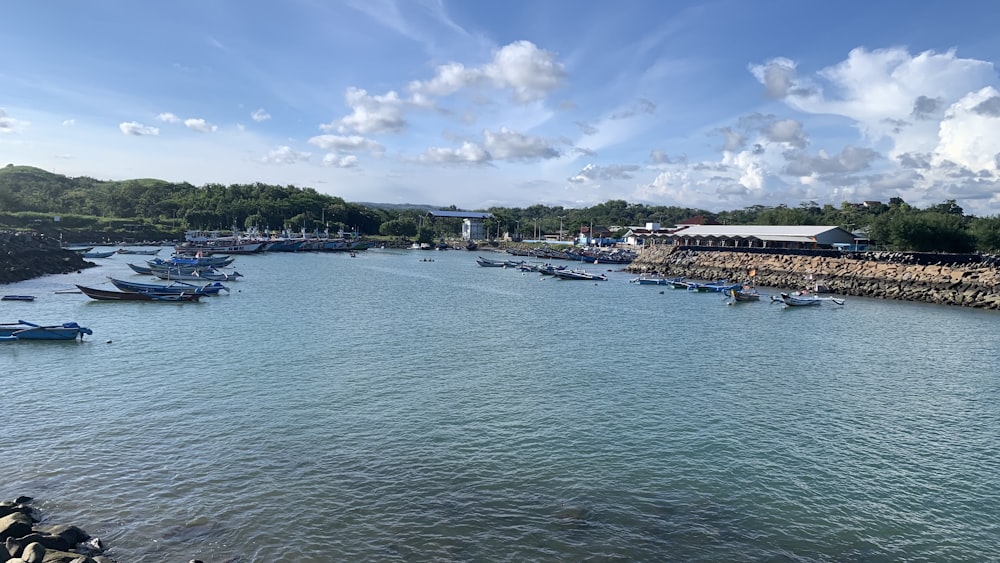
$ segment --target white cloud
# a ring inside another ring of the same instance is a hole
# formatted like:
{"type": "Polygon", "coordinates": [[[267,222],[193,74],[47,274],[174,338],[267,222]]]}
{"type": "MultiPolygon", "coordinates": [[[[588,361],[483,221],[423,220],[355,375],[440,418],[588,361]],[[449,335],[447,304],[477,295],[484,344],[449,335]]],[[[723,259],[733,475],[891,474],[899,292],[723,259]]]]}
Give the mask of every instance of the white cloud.
{"type": "Polygon", "coordinates": [[[365,90],[351,87],[346,91],[345,98],[348,106],[352,107],[352,113],[336,122],[319,126],[324,131],[337,131],[343,133],[359,133],[363,135],[402,131],[407,124],[403,116],[404,102],[395,91],[391,91],[384,95],[371,96],[365,90]]]}
{"type": "Polygon", "coordinates": [[[131,121],[133,122],[122,122],[119,126],[122,133],[127,135],[142,136],[154,136],[159,135],[159,129],[155,127],[147,126],[137,122],[131,121]]]}
{"type": "Polygon", "coordinates": [[[294,151],[290,146],[282,146],[268,152],[268,154],[261,158],[261,162],[273,164],[293,164],[297,162],[308,161],[312,153],[294,151]]]}
{"type": "Polygon", "coordinates": [[[181,119],[173,113],[165,112],[166,113],[161,113],[157,116],[157,120],[169,123],[180,123],[181,119]]]}
{"type": "Polygon", "coordinates": [[[329,134],[311,137],[307,142],[329,151],[345,152],[366,151],[380,153],[384,152],[384,147],[379,143],[370,139],[360,136],[342,136],[329,134]]]}
{"type": "Polygon", "coordinates": [[[417,100],[426,101],[426,96],[448,96],[465,89],[487,84],[502,89],[511,89],[517,102],[528,103],[540,100],[561,86],[566,73],[562,64],[556,61],[553,53],[539,48],[532,42],[523,40],[510,43],[495,52],[492,61],[478,68],[470,68],[458,62],[451,62],[437,67],[435,76],[427,81],[411,81],[408,88],[417,100]]]}
{"type": "Polygon", "coordinates": [[[192,118],[184,120],[184,125],[188,128],[197,132],[208,133],[214,132],[217,130],[217,126],[207,123],[204,119],[198,118],[192,118]]]}
{"type": "Polygon", "coordinates": [[[550,143],[539,137],[521,134],[504,127],[496,132],[484,131],[484,148],[497,160],[522,161],[557,158],[560,154],[550,143]]]}
{"type": "Polygon", "coordinates": [[[492,156],[481,145],[466,141],[460,148],[453,149],[438,147],[433,147],[428,149],[421,155],[420,160],[425,163],[454,164],[464,164],[481,165],[490,163],[492,156]]]}
{"type": "Polygon", "coordinates": [[[9,116],[3,108],[0,108],[0,134],[17,133],[21,132],[31,124],[26,121],[19,120],[9,116]]]}
{"type": "Polygon", "coordinates": [[[947,109],[945,119],[940,122],[939,143],[935,151],[934,163],[940,163],[945,160],[950,161],[975,171],[986,170],[997,172],[996,156],[1000,151],[1000,118],[982,109],[1000,96],[1000,92],[992,87],[986,87],[967,95],[947,109]]]}
{"type": "Polygon", "coordinates": [[[586,165],[581,171],[574,176],[567,178],[569,182],[580,184],[592,182],[598,180],[628,180],[634,177],[633,173],[641,168],[636,165],[625,165],[617,164],[606,166],[598,166],[591,163],[586,165]]]}
{"type": "Polygon", "coordinates": [[[565,75],[563,65],[557,62],[553,53],[540,49],[529,41],[521,40],[507,45],[496,53],[493,62],[484,67],[484,74],[498,86],[513,89],[516,99],[522,102],[529,102],[541,99],[559,87],[565,75]]]}
{"type": "Polygon", "coordinates": [[[256,122],[262,122],[271,119],[271,115],[262,108],[260,108],[251,113],[251,118],[256,122]]]}
{"type": "Polygon", "coordinates": [[[786,143],[795,148],[804,148],[808,143],[803,132],[801,122],[789,119],[776,121],[766,128],[765,133],[768,140],[772,142],[786,143]]]}
{"type": "Polygon", "coordinates": [[[324,156],[323,161],[323,165],[339,168],[352,168],[357,166],[359,161],[356,155],[350,155],[340,156],[332,153],[324,156]]]}
{"type": "Polygon", "coordinates": [[[62,122],[62,125],[68,127],[74,126],[76,123],[75,119],[67,119],[62,122]]]}

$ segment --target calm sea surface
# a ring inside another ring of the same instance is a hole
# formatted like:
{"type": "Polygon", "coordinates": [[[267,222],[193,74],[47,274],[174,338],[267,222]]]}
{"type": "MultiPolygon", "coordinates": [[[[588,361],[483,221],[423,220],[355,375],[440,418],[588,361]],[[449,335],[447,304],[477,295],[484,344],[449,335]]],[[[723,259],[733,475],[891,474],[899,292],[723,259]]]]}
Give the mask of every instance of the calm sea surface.
{"type": "Polygon", "coordinates": [[[475,264],[476,253],[372,250],[353,258],[343,254],[274,254],[240,257],[233,266],[245,276],[228,294],[191,304],[105,303],[58,291],[79,283],[108,286],[107,275],[146,281],[125,266],[147,257],[118,255],[87,271],[0,286],[2,294],[35,294],[35,303],[0,302],[0,322],[79,323],[95,331],[81,343],[0,343],[0,384],[4,407],[0,437],[0,501],[30,494],[49,522],[75,524],[104,540],[117,560],[131,562],[386,561],[997,561],[1000,556],[1000,319],[996,312],[852,298],[844,305],[790,310],[765,301],[728,307],[721,296],[630,284],[628,274],[611,271],[607,282],[560,281],[475,264]]]}

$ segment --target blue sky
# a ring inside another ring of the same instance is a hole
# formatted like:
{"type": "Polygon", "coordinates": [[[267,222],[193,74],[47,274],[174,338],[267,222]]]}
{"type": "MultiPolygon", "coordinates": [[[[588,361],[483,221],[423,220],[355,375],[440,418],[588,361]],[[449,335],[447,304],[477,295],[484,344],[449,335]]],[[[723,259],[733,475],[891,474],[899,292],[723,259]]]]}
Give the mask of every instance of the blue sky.
{"type": "Polygon", "coordinates": [[[1000,80],[993,62],[1000,52],[1000,35],[994,30],[1000,9],[987,2],[662,1],[516,0],[506,2],[427,0],[234,0],[151,2],[54,0],[5,2],[0,53],[0,162],[35,166],[62,174],[103,179],[156,178],[199,185],[261,182],[312,188],[350,201],[455,205],[465,209],[542,204],[583,207],[613,199],[645,204],[686,206],[718,211],[761,205],[839,204],[898,197],[921,207],[955,199],[969,214],[1000,214],[1000,80]]]}

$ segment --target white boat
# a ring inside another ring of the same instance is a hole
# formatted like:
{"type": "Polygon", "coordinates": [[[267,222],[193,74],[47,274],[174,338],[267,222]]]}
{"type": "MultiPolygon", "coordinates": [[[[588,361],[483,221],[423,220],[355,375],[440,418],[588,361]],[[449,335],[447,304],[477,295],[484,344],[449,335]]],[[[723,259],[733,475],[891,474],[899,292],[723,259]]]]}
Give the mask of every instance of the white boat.
{"type": "Polygon", "coordinates": [[[783,292],[778,297],[771,296],[772,302],[781,302],[788,306],[794,307],[807,306],[818,306],[826,302],[831,302],[837,305],[844,305],[845,300],[832,297],[821,297],[817,295],[803,292],[793,292],[789,293],[783,292]]]}

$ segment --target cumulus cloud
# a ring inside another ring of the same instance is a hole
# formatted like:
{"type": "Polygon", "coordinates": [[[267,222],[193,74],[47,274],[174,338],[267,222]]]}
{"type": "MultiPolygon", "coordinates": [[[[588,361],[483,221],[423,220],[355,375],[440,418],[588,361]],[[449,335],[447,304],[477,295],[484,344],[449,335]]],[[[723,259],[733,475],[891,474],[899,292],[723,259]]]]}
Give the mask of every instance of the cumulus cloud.
{"type": "Polygon", "coordinates": [[[348,89],[345,95],[345,100],[348,106],[352,108],[351,114],[337,121],[319,126],[324,132],[337,131],[343,133],[358,133],[363,135],[402,131],[406,127],[406,122],[403,116],[404,102],[394,90],[382,95],[370,95],[366,90],[352,87],[348,89]]]}
{"type": "Polygon", "coordinates": [[[673,157],[661,150],[652,150],[650,153],[650,161],[654,164],[681,164],[685,163],[687,159],[686,156],[673,157]]]}
{"type": "Polygon", "coordinates": [[[163,122],[170,123],[180,123],[181,119],[173,113],[165,112],[159,114],[156,119],[163,122]]]}
{"type": "Polygon", "coordinates": [[[251,113],[251,117],[253,121],[258,122],[262,122],[271,119],[271,115],[262,108],[259,108],[251,113]]]}
{"type": "Polygon", "coordinates": [[[796,148],[804,148],[808,143],[803,132],[801,122],[789,119],[776,121],[769,125],[764,132],[767,139],[772,142],[786,143],[796,148]]]}
{"type": "Polygon", "coordinates": [[[785,169],[785,173],[796,176],[844,174],[852,174],[868,168],[879,156],[877,152],[869,148],[848,146],[835,155],[830,155],[821,149],[816,155],[809,155],[803,152],[793,152],[785,153],[788,163],[785,169]]]}
{"type": "Polygon", "coordinates": [[[566,73],[562,64],[557,61],[554,53],[538,48],[533,42],[521,40],[511,43],[496,51],[492,61],[479,67],[467,67],[461,63],[453,62],[438,66],[434,77],[425,81],[413,81],[407,86],[416,101],[424,101],[427,96],[448,96],[465,89],[488,85],[496,88],[512,90],[515,101],[523,103],[533,102],[542,99],[561,85],[566,73]]]}
{"type": "Polygon", "coordinates": [[[288,146],[281,146],[268,152],[268,154],[262,157],[260,161],[270,164],[292,164],[303,161],[308,161],[312,153],[304,152],[299,152],[294,150],[288,146]]]}
{"type": "Polygon", "coordinates": [[[154,136],[159,135],[159,129],[151,126],[147,126],[137,122],[131,121],[133,122],[124,122],[120,123],[119,127],[122,133],[126,135],[143,136],[154,136]]]}
{"type": "Polygon", "coordinates": [[[986,87],[965,96],[946,110],[945,119],[940,122],[939,143],[935,150],[936,162],[947,160],[977,171],[987,169],[996,172],[996,155],[1000,150],[1000,126],[993,112],[994,100],[1000,100],[1000,93],[994,87],[986,87]]]}
{"type": "Polygon", "coordinates": [[[359,161],[356,155],[347,155],[341,156],[334,154],[326,154],[323,159],[323,164],[327,166],[339,168],[353,168],[357,166],[359,161]]]}
{"type": "Polygon", "coordinates": [[[634,177],[633,173],[641,168],[636,165],[625,165],[617,164],[603,167],[592,164],[587,164],[580,172],[567,180],[573,183],[586,183],[598,180],[622,180],[631,179],[634,177]]]}
{"type": "Polygon", "coordinates": [[[527,161],[556,158],[560,156],[559,152],[547,141],[539,137],[527,135],[513,131],[507,128],[502,128],[496,132],[484,131],[484,146],[494,159],[516,161],[527,161]]]}
{"type": "Polygon", "coordinates": [[[62,125],[67,127],[71,127],[75,125],[76,124],[75,119],[67,119],[62,122],[62,125]]]}
{"type": "Polygon", "coordinates": [[[349,136],[342,136],[329,134],[311,137],[307,142],[329,151],[344,152],[353,152],[364,151],[380,153],[386,149],[381,144],[373,140],[360,136],[355,135],[349,136]]]}
{"type": "Polygon", "coordinates": [[[208,133],[214,132],[217,130],[217,126],[207,123],[204,119],[198,118],[192,118],[184,120],[184,125],[188,128],[197,132],[208,133]]]}
{"type": "Polygon", "coordinates": [[[458,148],[453,148],[433,147],[428,149],[421,155],[420,159],[422,162],[434,164],[459,164],[480,165],[489,164],[492,158],[488,151],[478,144],[466,141],[458,148]]]}
{"type": "Polygon", "coordinates": [[[980,115],[991,117],[1000,117],[1000,96],[992,96],[982,101],[972,108],[972,111],[980,115]]]}
{"type": "Polygon", "coordinates": [[[0,134],[20,133],[31,124],[26,121],[16,119],[8,115],[4,109],[0,107],[0,134]]]}
{"type": "Polygon", "coordinates": [[[789,59],[780,57],[771,60],[762,65],[750,65],[750,71],[764,86],[767,97],[777,99],[785,98],[793,89],[796,79],[796,64],[789,59]]]}

